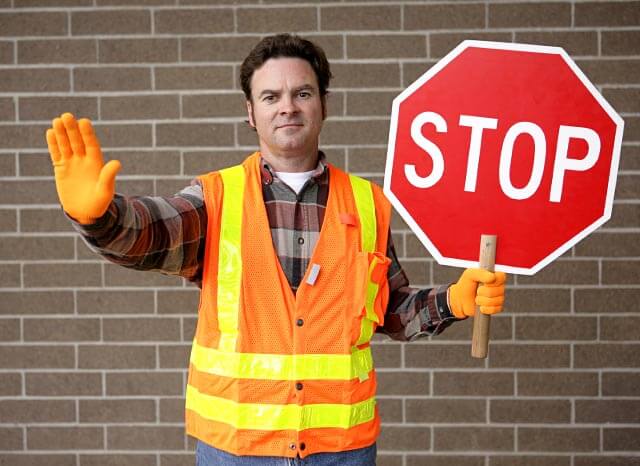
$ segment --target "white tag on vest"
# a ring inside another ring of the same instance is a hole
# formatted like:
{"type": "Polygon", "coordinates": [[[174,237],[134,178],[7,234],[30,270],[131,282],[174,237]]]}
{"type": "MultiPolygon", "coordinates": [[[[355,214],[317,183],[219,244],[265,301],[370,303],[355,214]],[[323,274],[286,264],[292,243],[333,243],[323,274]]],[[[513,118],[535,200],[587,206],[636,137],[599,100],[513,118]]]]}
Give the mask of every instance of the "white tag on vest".
{"type": "Polygon", "coordinates": [[[312,264],[312,266],[307,278],[306,283],[310,285],[314,285],[317,279],[319,272],[320,268],[320,264],[312,264]]]}

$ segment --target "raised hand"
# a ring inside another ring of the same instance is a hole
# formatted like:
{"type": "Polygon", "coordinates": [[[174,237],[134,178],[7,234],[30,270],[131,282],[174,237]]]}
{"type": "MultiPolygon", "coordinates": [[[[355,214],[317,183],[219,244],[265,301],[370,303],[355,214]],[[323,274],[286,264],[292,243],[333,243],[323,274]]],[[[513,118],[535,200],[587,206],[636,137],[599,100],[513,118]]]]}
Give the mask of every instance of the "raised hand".
{"type": "Polygon", "coordinates": [[[84,118],[77,121],[71,113],[64,113],[61,117],[53,119],[53,128],[47,129],[46,136],[49,151],[53,164],[57,191],[63,209],[72,217],[82,224],[94,223],[107,209],[115,193],[115,177],[121,166],[120,161],[114,160],[104,164],[99,142],[95,135],[90,120],[84,118]]]}

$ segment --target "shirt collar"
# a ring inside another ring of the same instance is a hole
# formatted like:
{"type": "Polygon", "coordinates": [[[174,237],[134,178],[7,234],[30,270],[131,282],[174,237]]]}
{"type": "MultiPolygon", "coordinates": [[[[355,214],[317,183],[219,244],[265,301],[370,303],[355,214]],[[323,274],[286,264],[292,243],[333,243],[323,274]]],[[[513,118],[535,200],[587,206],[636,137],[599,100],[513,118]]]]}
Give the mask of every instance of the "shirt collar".
{"type": "MultiPolygon", "coordinates": [[[[318,163],[311,176],[311,179],[317,182],[321,181],[326,175],[328,170],[326,156],[323,151],[318,151],[318,163]]],[[[272,184],[274,179],[276,177],[272,168],[262,156],[260,159],[261,169],[261,173],[262,183],[267,185],[272,184]]]]}

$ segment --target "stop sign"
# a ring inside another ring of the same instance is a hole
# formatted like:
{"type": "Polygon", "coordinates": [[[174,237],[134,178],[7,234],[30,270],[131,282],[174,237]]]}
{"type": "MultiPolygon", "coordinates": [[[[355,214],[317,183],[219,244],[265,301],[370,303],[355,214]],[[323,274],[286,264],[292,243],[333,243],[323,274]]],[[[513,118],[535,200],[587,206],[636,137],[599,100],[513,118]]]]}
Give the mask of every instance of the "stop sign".
{"type": "Polygon", "coordinates": [[[385,193],[396,209],[436,260],[441,264],[467,267],[477,266],[479,241],[482,234],[496,235],[498,240],[495,261],[495,269],[513,273],[534,274],[610,218],[623,130],[623,121],[561,48],[543,46],[477,41],[464,41],[398,96],[393,104],[384,186],[385,193]]]}

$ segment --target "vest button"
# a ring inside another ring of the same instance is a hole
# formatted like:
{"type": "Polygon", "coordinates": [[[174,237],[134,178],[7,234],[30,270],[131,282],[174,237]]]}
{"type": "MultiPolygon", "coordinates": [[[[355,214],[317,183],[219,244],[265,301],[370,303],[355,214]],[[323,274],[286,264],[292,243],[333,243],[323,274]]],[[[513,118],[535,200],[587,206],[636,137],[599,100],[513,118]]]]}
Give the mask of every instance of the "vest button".
{"type": "Polygon", "coordinates": [[[305,450],[306,446],[304,442],[300,443],[300,450],[305,450]]]}
{"type": "Polygon", "coordinates": [[[298,390],[302,390],[303,388],[303,384],[301,382],[297,382],[296,385],[296,389],[298,390]]]}
{"type": "Polygon", "coordinates": [[[290,443],[289,448],[293,450],[297,449],[296,448],[296,447],[295,443],[290,443]]]}
{"type": "Polygon", "coordinates": [[[298,241],[298,244],[302,244],[304,243],[304,239],[303,237],[299,237],[297,241],[298,241]]]}
{"type": "Polygon", "coordinates": [[[302,318],[299,318],[296,323],[299,327],[303,326],[304,322],[302,318]]]}

